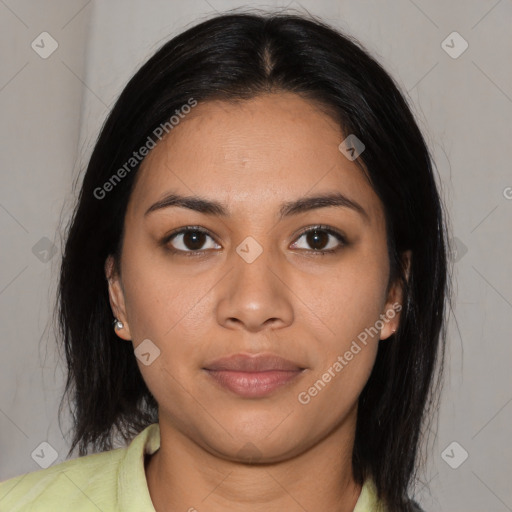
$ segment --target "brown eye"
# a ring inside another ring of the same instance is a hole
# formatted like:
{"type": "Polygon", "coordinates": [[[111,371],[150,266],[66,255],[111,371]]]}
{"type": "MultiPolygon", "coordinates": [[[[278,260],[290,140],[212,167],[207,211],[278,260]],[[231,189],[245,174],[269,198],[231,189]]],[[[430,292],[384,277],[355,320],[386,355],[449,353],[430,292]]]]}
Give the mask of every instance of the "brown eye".
{"type": "Polygon", "coordinates": [[[206,237],[204,233],[196,231],[187,231],[183,236],[183,244],[187,249],[192,250],[199,250],[204,245],[206,237]]]}
{"type": "Polygon", "coordinates": [[[204,230],[195,228],[185,228],[169,237],[168,236],[168,241],[176,252],[196,252],[208,249],[220,248],[213,240],[211,236],[207,234],[204,230]],[[209,239],[211,242],[205,246],[209,239]]]}
{"type": "Polygon", "coordinates": [[[327,244],[328,244],[330,235],[323,231],[314,230],[310,231],[306,234],[306,240],[309,246],[316,250],[320,250],[324,249],[327,244]]]}
{"type": "Polygon", "coordinates": [[[336,252],[341,246],[346,245],[346,241],[345,237],[336,231],[330,228],[319,226],[306,230],[301,234],[298,240],[305,239],[307,247],[302,247],[298,246],[298,242],[294,242],[294,247],[297,248],[307,250],[311,252],[326,253],[336,252]]]}

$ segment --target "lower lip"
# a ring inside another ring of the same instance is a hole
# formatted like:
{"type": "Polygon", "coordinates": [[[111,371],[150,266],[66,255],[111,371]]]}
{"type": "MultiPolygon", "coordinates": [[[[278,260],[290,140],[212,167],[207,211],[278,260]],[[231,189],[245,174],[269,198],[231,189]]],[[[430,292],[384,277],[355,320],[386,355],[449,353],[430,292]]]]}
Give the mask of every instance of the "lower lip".
{"type": "Polygon", "coordinates": [[[223,387],[242,397],[253,398],[257,398],[266,396],[288,383],[301,374],[303,370],[290,371],[278,370],[255,372],[246,372],[222,370],[207,370],[207,373],[211,376],[223,387]]]}

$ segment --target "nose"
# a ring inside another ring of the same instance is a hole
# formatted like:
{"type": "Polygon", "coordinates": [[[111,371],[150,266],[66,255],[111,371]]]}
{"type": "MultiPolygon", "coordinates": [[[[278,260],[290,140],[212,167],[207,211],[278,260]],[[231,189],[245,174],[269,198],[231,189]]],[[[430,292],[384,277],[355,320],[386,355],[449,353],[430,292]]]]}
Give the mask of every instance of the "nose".
{"type": "Polygon", "coordinates": [[[278,264],[268,251],[264,250],[253,262],[248,262],[235,252],[230,256],[232,270],[220,284],[218,291],[217,318],[219,324],[230,329],[242,329],[252,332],[256,332],[266,329],[278,329],[290,325],[293,321],[294,314],[291,300],[293,294],[286,282],[284,267],[278,264]]]}

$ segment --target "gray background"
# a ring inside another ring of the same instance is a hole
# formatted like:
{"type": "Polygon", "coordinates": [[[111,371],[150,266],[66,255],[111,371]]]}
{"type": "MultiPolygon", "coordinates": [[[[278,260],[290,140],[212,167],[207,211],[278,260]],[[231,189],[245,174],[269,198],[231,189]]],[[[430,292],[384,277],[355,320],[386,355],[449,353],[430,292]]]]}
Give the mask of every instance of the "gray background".
{"type": "Polygon", "coordinates": [[[512,176],[510,160],[512,108],[512,1],[340,0],[265,3],[212,0],[182,1],[50,1],[0,0],[0,107],[2,114],[0,126],[0,227],[2,238],[0,269],[0,480],[40,468],[31,454],[45,441],[59,454],[54,465],[64,460],[69,444],[67,414],[60,428],[56,419],[65,371],[56,348],[55,333],[50,325],[56,285],[62,231],[75,200],[71,184],[80,177],[102,122],[127,80],[164,40],[216,12],[246,6],[267,8],[286,7],[309,11],[359,39],[396,79],[409,98],[436,161],[457,251],[455,255],[456,303],[449,325],[446,376],[436,439],[417,486],[417,498],[428,511],[512,511],[511,460],[512,381],[510,377],[512,312],[511,228],[512,222],[512,176]],[[32,40],[42,46],[40,35],[45,30],[58,42],[58,49],[45,60],[31,47],[32,40]],[[470,44],[466,51],[454,59],[445,50],[446,44],[461,49],[461,40],[444,40],[455,30],[470,44]],[[449,466],[460,461],[463,448],[470,455],[456,470],[449,466]]]}

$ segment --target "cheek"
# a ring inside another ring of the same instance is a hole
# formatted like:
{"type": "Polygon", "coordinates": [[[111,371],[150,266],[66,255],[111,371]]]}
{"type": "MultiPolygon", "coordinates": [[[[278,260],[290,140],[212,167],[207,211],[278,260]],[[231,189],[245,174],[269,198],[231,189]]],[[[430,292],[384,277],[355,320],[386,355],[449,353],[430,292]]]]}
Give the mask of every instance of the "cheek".
{"type": "Polygon", "coordinates": [[[207,284],[211,280],[207,275],[195,276],[177,270],[175,265],[171,265],[160,248],[156,248],[149,250],[140,244],[132,244],[130,250],[127,243],[126,257],[123,263],[123,280],[125,291],[125,302],[133,340],[137,341],[147,338],[152,338],[162,341],[175,338],[179,331],[181,337],[184,333],[193,334],[188,330],[199,324],[202,310],[201,300],[211,285],[207,284]]]}
{"type": "Polygon", "coordinates": [[[374,364],[377,351],[377,344],[368,345],[358,344],[345,347],[347,350],[340,353],[333,354],[326,365],[311,377],[299,391],[296,398],[297,407],[310,418],[314,418],[316,429],[328,431],[334,425],[339,424],[349,417],[356,406],[360,395],[371,373],[374,364]]]}
{"type": "Polygon", "coordinates": [[[208,303],[204,296],[215,282],[207,276],[199,277],[190,277],[156,261],[144,260],[145,255],[132,252],[130,261],[126,260],[126,282],[125,289],[126,305],[134,349],[144,340],[149,339],[157,348],[158,356],[147,365],[140,359],[136,360],[140,371],[148,387],[158,402],[178,411],[187,410],[186,402],[191,397],[182,391],[184,383],[189,382],[190,371],[198,366],[201,354],[198,350],[198,342],[204,342],[207,334],[204,329],[208,303]],[[172,395],[174,404],[166,403],[172,395]]]}
{"type": "Polygon", "coordinates": [[[304,401],[316,402],[311,409],[318,407],[328,415],[332,414],[334,418],[339,411],[347,408],[354,404],[370,375],[374,364],[379,344],[379,330],[376,325],[385,303],[385,295],[387,280],[387,266],[374,256],[365,257],[359,252],[348,257],[326,278],[304,281],[300,287],[308,307],[303,310],[306,316],[301,321],[305,330],[310,332],[315,346],[315,365],[310,377],[301,391],[305,393],[304,401]]]}
{"type": "Polygon", "coordinates": [[[373,326],[381,314],[386,300],[387,270],[386,266],[374,259],[365,260],[359,253],[353,253],[334,269],[324,276],[316,276],[313,280],[309,276],[297,283],[297,294],[307,306],[304,311],[308,315],[310,324],[317,326],[330,342],[331,350],[342,348],[366,328],[373,326]]]}
{"type": "Polygon", "coordinates": [[[355,404],[372,371],[379,344],[379,330],[374,327],[382,312],[384,283],[378,270],[370,272],[367,266],[364,273],[351,271],[346,267],[330,279],[322,284],[310,298],[311,309],[306,309],[308,316],[303,319],[304,329],[308,330],[313,323],[320,327],[310,330],[314,340],[316,359],[315,364],[309,377],[301,388],[296,400],[307,408],[310,414],[323,416],[323,421],[326,425],[344,417],[355,404]],[[321,317],[321,323],[315,318],[321,317]]]}

